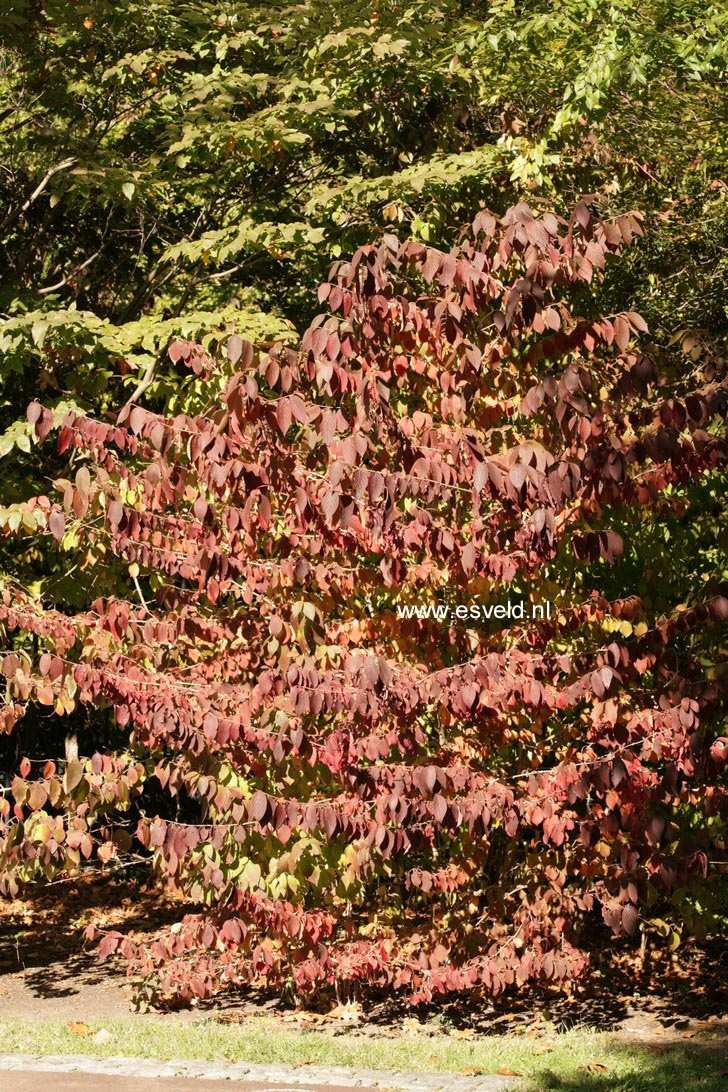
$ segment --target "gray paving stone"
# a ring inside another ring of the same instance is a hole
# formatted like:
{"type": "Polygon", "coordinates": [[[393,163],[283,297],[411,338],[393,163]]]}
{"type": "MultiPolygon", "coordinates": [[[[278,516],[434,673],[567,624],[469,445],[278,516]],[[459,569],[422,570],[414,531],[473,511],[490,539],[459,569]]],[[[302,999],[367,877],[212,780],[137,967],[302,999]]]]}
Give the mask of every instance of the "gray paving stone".
{"type": "Polygon", "coordinates": [[[173,1061],[165,1062],[117,1056],[102,1059],[84,1055],[40,1055],[0,1054],[0,1071],[91,1074],[151,1079],[162,1078],[194,1078],[212,1080],[259,1082],[263,1084],[288,1085],[296,1092],[307,1086],[340,1086],[390,1089],[399,1092],[503,1092],[519,1087],[520,1081],[516,1078],[494,1075],[490,1076],[464,1077],[454,1074],[405,1072],[325,1066],[270,1065],[247,1063],[222,1063],[193,1061],[173,1061]]]}

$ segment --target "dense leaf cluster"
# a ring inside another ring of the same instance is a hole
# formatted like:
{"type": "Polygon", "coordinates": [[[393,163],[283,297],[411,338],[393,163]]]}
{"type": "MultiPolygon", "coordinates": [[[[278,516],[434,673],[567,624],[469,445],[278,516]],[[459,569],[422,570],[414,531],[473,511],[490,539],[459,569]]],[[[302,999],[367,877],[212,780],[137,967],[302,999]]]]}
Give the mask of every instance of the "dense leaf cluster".
{"type": "MultiPolygon", "coordinates": [[[[212,397],[204,413],[159,413],[129,402],[113,422],[68,410],[57,443],[69,469],[54,488],[0,511],[6,533],[51,538],[83,563],[127,574],[134,595],[95,598],[74,614],[44,605],[20,586],[3,593],[0,624],[22,639],[4,658],[7,732],[33,701],[62,717],[79,705],[111,710],[124,745],[46,765],[37,778],[26,760],[3,806],[3,885],[56,874],[96,855],[104,863],[150,858],[161,877],[200,907],[149,947],[113,933],[101,939],[102,952],[120,952],[158,1003],[209,995],[222,985],[261,982],[307,994],[325,988],[388,988],[420,1002],[454,990],[499,993],[516,983],[568,980],[587,969],[584,938],[599,919],[615,932],[667,931],[670,917],[700,932],[718,924],[725,863],[726,677],[714,665],[728,602],[704,565],[696,594],[663,610],[622,582],[623,565],[639,564],[644,528],[667,532],[673,519],[692,521],[725,475],[727,393],[718,362],[708,361],[688,377],[643,344],[647,324],[634,310],[596,316],[592,285],[608,261],[643,234],[639,216],[599,217],[582,201],[568,221],[517,203],[500,218],[481,210],[449,251],[389,234],[336,267],[318,294],[328,309],[313,320],[298,349],[256,346],[235,333],[217,355],[188,340],[174,342],[170,358],[206,380],[212,397]],[[503,601],[506,595],[555,609],[520,625],[418,616],[402,606],[503,601]]],[[[53,413],[36,400],[26,414],[36,441],[53,433],[53,413]]]]}
{"type": "Polygon", "coordinates": [[[725,925],[725,652],[720,643],[726,591],[725,399],[728,14],[724,4],[682,0],[344,0],[334,3],[4,0],[0,20],[0,705],[4,890],[85,869],[153,866],[201,909],[150,950],[113,936],[102,941],[146,976],[146,992],[167,1003],[251,979],[305,992],[357,982],[401,990],[418,999],[463,988],[498,992],[515,982],[565,979],[584,970],[595,925],[678,941],[725,925]],[[553,610],[533,622],[502,621],[507,599],[553,610]]]}

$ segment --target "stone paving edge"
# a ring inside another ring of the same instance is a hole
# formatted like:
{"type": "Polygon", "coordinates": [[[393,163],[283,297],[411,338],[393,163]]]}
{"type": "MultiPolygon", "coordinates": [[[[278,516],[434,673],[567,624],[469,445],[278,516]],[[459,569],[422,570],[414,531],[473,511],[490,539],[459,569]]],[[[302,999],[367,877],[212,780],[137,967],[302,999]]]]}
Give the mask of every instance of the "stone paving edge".
{"type": "Polygon", "coordinates": [[[396,1089],[400,1092],[503,1092],[519,1087],[520,1081],[514,1078],[496,1075],[463,1076],[449,1073],[417,1073],[315,1065],[297,1066],[284,1064],[272,1065],[253,1063],[219,1063],[187,1060],[157,1061],[133,1057],[114,1056],[104,1058],[80,1055],[0,1054],[0,1071],[85,1073],[90,1074],[146,1078],[173,1077],[257,1081],[267,1084],[284,1084],[304,1087],[314,1085],[343,1085],[385,1089],[396,1089]]]}

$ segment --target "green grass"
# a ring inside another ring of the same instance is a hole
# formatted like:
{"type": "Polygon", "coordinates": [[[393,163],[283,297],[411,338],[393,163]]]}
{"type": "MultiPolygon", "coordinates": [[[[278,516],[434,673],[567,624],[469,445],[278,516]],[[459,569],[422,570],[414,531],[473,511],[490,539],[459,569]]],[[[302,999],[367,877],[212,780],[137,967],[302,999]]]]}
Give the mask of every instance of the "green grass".
{"type": "Polygon", "coordinates": [[[573,1031],[535,1039],[522,1036],[482,1036],[472,1040],[454,1038],[445,1032],[435,1035],[398,1033],[396,1037],[362,1035],[352,1031],[337,1035],[328,1030],[293,1028],[274,1018],[255,1017],[238,1024],[222,1024],[211,1018],[188,1019],[173,1017],[142,1016],[104,1021],[97,1026],[111,1033],[111,1041],[97,1045],[92,1036],[75,1034],[65,1022],[0,1021],[0,1051],[48,1054],[76,1053],[103,1057],[121,1054],[163,1060],[175,1059],[265,1063],[324,1064],[365,1068],[460,1073],[477,1071],[494,1075],[503,1067],[523,1075],[527,1092],[689,1092],[722,1092],[728,1085],[727,1055],[709,1044],[692,1040],[690,1046],[656,1049],[620,1042],[616,1037],[594,1031],[573,1031]]]}

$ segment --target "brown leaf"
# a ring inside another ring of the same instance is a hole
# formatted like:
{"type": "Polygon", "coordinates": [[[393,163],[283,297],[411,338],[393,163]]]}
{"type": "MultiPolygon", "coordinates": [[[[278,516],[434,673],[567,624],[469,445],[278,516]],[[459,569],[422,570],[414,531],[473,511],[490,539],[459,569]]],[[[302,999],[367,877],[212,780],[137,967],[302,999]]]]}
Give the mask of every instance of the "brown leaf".
{"type": "Polygon", "coordinates": [[[63,787],[65,792],[72,792],[79,784],[83,776],[83,767],[79,759],[73,758],[67,764],[63,782],[63,787]]]}
{"type": "Polygon", "coordinates": [[[497,1074],[501,1076],[514,1076],[518,1077],[522,1076],[522,1073],[515,1071],[511,1069],[508,1066],[504,1065],[498,1069],[497,1074]]]}
{"type": "Polygon", "coordinates": [[[362,1018],[363,1012],[362,1006],[359,1002],[353,1001],[338,1004],[327,1013],[329,1018],[335,1020],[342,1020],[347,1022],[358,1021],[362,1018]]]}
{"type": "Polygon", "coordinates": [[[40,782],[35,782],[30,789],[28,797],[28,805],[34,811],[40,810],[44,805],[48,798],[48,793],[44,785],[40,782]]]}

